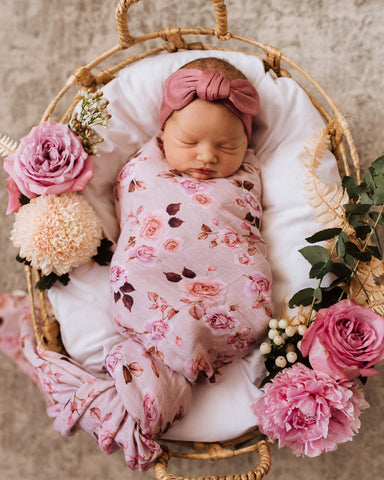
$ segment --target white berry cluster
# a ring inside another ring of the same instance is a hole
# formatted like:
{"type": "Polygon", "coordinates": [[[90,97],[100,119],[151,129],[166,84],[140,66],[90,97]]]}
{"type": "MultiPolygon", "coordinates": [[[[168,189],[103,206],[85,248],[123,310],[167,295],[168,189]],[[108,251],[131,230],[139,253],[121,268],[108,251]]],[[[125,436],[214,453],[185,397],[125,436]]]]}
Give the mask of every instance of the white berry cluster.
{"type": "Polygon", "coordinates": [[[300,350],[301,338],[304,334],[307,328],[304,324],[297,325],[290,325],[286,319],[271,319],[269,323],[269,330],[268,335],[270,342],[265,342],[260,345],[260,350],[263,355],[274,358],[275,367],[284,368],[289,364],[294,364],[301,355],[300,350]]]}

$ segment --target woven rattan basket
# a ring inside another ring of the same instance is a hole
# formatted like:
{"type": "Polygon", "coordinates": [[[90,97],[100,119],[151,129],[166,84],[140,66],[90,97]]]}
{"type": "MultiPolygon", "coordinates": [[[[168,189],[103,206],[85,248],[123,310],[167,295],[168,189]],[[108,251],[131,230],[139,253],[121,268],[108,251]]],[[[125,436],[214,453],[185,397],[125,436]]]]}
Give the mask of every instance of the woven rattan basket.
{"type": "MultiPolygon", "coordinates": [[[[354,175],[358,181],[360,177],[359,160],[347,121],[328,94],[324,90],[307,72],[276,48],[228,31],[226,7],[223,0],[210,0],[216,15],[216,24],[214,29],[200,28],[186,28],[172,27],[135,37],[131,33],[128,27],[127,16],[128,9],[139,0],[119,0],[116,10],[116,21],[119,38],[119,43],[96,58],[87,65],[79,67],[68,79],[64,86],[48,106],[41,121],[48,121],[60,102],[71,88],[77,89],[70,106],[66,110],[61,122],[67,121],[80,98],[80,91],[86,89],[95,89],[106,84],[113,79],[115,74],[125,67],[144,58],[166,52],[175,52],[179,50],[220,50],[243,51],[232,46],[237,43],[246,46],[246,53],[263,58],[265,71],[271,71],[278,77],[293,77],[307,92],[313,104],[325,119],[332,143],[332,150],[336,158],[340,174],[354,175]],[[132,55],[128,53],[125,59],[105,69],[98,68],[108,59],[113,58],[118,53],[140,44],[145,44],[150,43],[151,47],[143,53],[132,55]],[[216,37],[215,42],[224,46],[207,46],[202,43],[203,37],[216,37]],[[194,42],[187,42],[186,36],[193,37],[194,42]],[[160,45],[153,48],[154,41],[160,41],[160,45]]],[[[172,456],[194,459],[204,459],[217,460],[251,452],[258,452],[260,462],[252,471],[236,475],[235,478],[261,479],[270,471],[271,461],[268,441],[259,437],[257,431],[225,444],[190,444],[186,445],[204,452],[190,453],[177,453],[164,446],[164,451],[154,468],[156,478],[161,479],[176,478],[166,472],[168,462],[172,456]],[[236,447],[257,437],[256,443],[242,448],[236,447]]],[[[35,334],[37,343],[40,348],[62,352],[59,327],[43,293],[34,289],[34,284],[40,277],[40,273],[29,266],[25,266],[35,334]],[[35,315],[38,308],[41,315],[35,315]]]]}

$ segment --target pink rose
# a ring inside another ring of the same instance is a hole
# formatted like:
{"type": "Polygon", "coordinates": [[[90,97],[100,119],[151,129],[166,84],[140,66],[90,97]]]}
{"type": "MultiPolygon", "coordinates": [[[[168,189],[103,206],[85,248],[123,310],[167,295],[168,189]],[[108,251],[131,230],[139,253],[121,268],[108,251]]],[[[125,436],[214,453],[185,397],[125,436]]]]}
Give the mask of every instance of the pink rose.
{"type": "Polygon", "coordinates": [[[223,245],[229,248],[236,249],[234,248],[239,248],[243,243],[244,245],[244,240],[236,231],[229,227],[228,227],[221,230],[220,230],[219,234],[219,238],[222,244],[223,245]]]}
{"type": "Polygon", "coordinates": [[[238,255],[237,259],[236,257],[236,262],[240,264],[240,265],[244,265],[248,266],[253,265],[255,264],[254,260],[245,253],[238,255]]]}
{"type": "Polygon", "coordinates": [[[30,198],[45,194],[58,194],[73,191],[79,191],[85,188],[93,176],[93,160],[84,150],[80,139],[65,124],[45,122],[33,128],[29,134],[20,140],[20,144],[16,151],[7,156],[4,162],[4,168],[8,173],[17,186],[21,193],[30,198]]]}
{"type": "Polygon", "coordinates": [[[124,268],[118,265],[113,265],[110,270],[110,278],[112,283],[125,283],[126,279],[126,272],[124,268]]]}
{"type": "Polygon", "coordinates": [[[304,356],[309,356],[309,360],[313,368],[326,373],[336,379],[347,379],[351,380],[360,376],[367,377],[380,373],[372,367],[384,358],[384,320],[370,309],[359,306],[350,299],[341,301],[327,309],[321,309],[317,314],[315,320],[305,333],[302,340],[301,349],[304,356]]]}
{"type": "Polygon", "coordinates": [[[294,366],[285,369],[263,387],[263,393],[252,406],[260,430],[272,440],[278,440],[280,447],[289,446],[295,455],[317,456],[324,452],[336,450],[338,444],[350,440],[360,427],[359,416],[362,410],[368,408],[369,404],[365,400],[362,392],[353,383],[340,384],[326,374],[313,370],[297,362],[294,366]]]}
{"type": "Polygon", "coordinates": [[[191,194],[199,193],[206,190],[207,188],[206,184],[192,179],[187,179],[182,182],[181,181],[181,185],[184,189],[186,193],[191,194]]]}
{"type": "Polygon", "coordinates": [[[149,393],[145,393],[143,404],[144,424],[144,434],[148,435],[148,433],[154,435],[154,428],[156,423],[159,419],[160,413],[160,406],[157,399],[149,393]]]}
{"type": "Polygon", "coordinates": [[[225,284],[218,280],[211,280],[204,278],[196,278],[192,279],[186,279],[183,283],[183,288],[188,298],[193,301],[205,301],[210,304],[215,304],[224,301],[227,292],[227,288],[225,284]]]}
{"type": "Polygon", "coordinates": [[[236,319],[219,310],[217,311],[213,309],[209,309],[207,312],[205,322],[208,326],[210,328],[218,333],[222,332],[226,332],[234,329],[237,323],[236,319]]]}
{"type": "Polygon", "coordinates": [[[248,291],[251,295],[255,295],[265,298],[263,297],[268,297],[270,294],[270,283],[268,279],[263,275],[259,273],[255,273],[250,279],[250,282],[247,287],[248,287],[248,291]]]}
{"type": "Polygon", "coordinates": [[[168,239],[163,243],[163,247],[167,252],[172,253],[174,253],[178,251],[180,247],[180,243],[175,239],[168,239]]]}
{"type": "Polygon", "coordinates": [[[107,371],[113,376],[116,369],[118,365],[122,364],[124,360],[122,355],[121,352],[117,351],[112,351],[106,358],[106,362],[105,360],[107,371]]]}
{"type": "Polygon", "coordinates": [[[262,212],[260,204],[255,195],[250,192],[246,192],[243,196],[245,203],[249,206],[251,214],[256,217],[260,219],[262,212]]]}
{"type": "Polygon", "coordinates": [[[159,342],[159,341],[163,340],[168,333],[170,329],[169,325],[165,322],[162,320],[158,320],[151,322],[147,322],[145,325],[146,332],[151,334],[151,340],[155,342],[159,342]]]}
{"type": "Polygon", "coordinates": [[[212,199],[207,195],[203,193],[199,193],[201,194],[197,194],[193,195],[192,199],[197,203],[202,206],[208,206],[212,201],[212,199]]]}
{"type": "Polygon", "coordinates": [[[149,240],[158,240],[160,236],[164,229],[163,220],[158,216],[154,215],[150,215],[145,219],[142,227],[140,231],[140,235],[145,238],[149,240]]]}
{"type": "Polygon", "coordinates": [[[143,245],[138,247],[132,251],[128,251],[131,257],[135,258],[145,264],[152,263],[155,259],[155,250],[153,247],[145,246],[147,245],[143,245]]]}

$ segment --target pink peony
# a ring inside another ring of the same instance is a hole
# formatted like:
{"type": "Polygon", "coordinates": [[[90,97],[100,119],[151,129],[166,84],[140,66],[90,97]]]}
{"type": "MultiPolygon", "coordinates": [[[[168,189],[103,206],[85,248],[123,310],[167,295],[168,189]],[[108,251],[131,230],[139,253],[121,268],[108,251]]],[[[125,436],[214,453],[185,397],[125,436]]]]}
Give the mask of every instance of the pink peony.
{"type": "MultiPolygon", "coordinates": [[[[85,188],[93,176],[93,160],[84,150],[80,139],[65,124],[45,122],[33,128],[29,134],[21,139],[18,149],[6,157],[3,168],[7,171],[21,193],[30,198],[45,194],[58,194],[73,191],[79,191],[85,188]]],[[[14,198],[10,195],[10,203],[14,204],[14,198]]]]}
{"type": "Polygon", "coordinates": [[[367,377],[380,373],[372,367],[384,358],[384,319],[369,309],[359,306],[350,299],[341,301],[327,309],[321,309],[317,314],[315,320],[305,333],[302,340],[301,349],[304,356],[309,356],[309,360],[313,368],[326,373],[336,379],[351,380],[360,376],[367,377]]]}
{"type": "Polygon", "coordinates": [[[263,387],[263,393],[252,406],[260,430],[272,440],[278,440],[279,447],[289,446],[295,455],[317,456],[324,452],[336,450],[338,444],[351,440],[360,427],[359,416],[362,410],[368,408],[369,404],[365,400],[362,393],[353,382],[340,384],[326,374],[308,368],[301,363],[297,363],[293,367],[285,369],[270,382],[263,387]]]}

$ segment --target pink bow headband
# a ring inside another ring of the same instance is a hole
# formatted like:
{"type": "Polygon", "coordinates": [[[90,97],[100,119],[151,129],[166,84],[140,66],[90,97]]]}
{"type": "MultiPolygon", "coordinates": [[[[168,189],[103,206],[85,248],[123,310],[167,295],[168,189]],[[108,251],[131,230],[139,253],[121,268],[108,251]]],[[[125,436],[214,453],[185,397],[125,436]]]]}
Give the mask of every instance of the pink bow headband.
{"type": "Polygon", "coordinates": [[[167,78],[163,93],[163,98],[160,110],[160,115],[161,129],[163,129],[165,122],[175,110],[180,110],[197,98],[208,101],[219,101],[234,113],[243,122],[248,139],[250,140],[252,129],[252,120],[259,110],[260,105],[259,96],[256,90],[248,80],[242,79],[228,80],[215,70],[209,70],[203,71],[196,69],[179,69],[167,78]]]}

